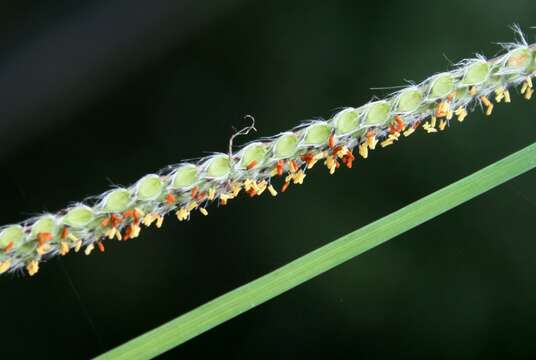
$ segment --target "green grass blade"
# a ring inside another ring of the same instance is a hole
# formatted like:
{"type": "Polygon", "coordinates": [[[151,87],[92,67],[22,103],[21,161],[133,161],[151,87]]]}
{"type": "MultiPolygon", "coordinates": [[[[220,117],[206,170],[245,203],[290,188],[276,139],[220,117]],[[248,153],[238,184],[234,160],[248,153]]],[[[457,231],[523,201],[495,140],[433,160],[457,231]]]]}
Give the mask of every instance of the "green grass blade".
{"type": "Polygon", "coordinates": [[[146,359],[154,357],[248,310],[253,308],[334,267],[378,245],[483,193],[492,188],[536,167],[536,143],[527,147],[487,167],[360,229],[346,235],[276,270],[207,303],[98,357],[98,359],[146,359]]]}

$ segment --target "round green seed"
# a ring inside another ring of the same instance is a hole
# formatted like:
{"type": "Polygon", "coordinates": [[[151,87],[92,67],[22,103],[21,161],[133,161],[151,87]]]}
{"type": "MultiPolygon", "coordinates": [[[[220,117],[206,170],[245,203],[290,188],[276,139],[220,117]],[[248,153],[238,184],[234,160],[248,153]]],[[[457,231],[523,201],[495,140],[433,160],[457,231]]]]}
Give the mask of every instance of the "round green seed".
{"type": "Polygon", "coordinates": [[[83,227],[93,221],[95,217],[94,213],[92,209],[86,206],[81,206],[70,209],[67,213],[64,218],[64,223],[75,228],[79,228],[83,227]]]}
{"type": "Polygon", "coordinates": [[[529,50],[525,48],[521,48],[512,52],[508,58],[506,65],[511,68],[524,68],[528,66],[530,64],[531,60],[531,54],[529,50]]]}
{"type": "Polygon", "coordinates": [[[304,144],[309,145],[318,145],[326,142],[331,134],[331,130],[329,126],[325,123],[315,123],[307,128],[306,133],[304,140],[304,144]]]}
{"type": "Polygon", "coordinates": [[[104,201],[105,209],[110,212],[117,212],[125,210],[128,206],[130,202],[130,194],[128,190],[124,189],[117,189],[110,192],[106,197],[104,201]]]}
{"type": "Polygon", "coordinates": [[[177,169],[173,177],[172,186],[174,188],[186,188],[194,184],[198,179],[198,171],[196,165],[185,165],[177,169]]]}
{"type": "Polygon", "coordinates": [[[488,63],[484,61],[476,62],[469,66],[462,80],[462,85],[474,85],[479,84],[485,81],[488,77],[489,72],[490,68],[488,63]]]}
{"type": "Polygon", "coordinates": [[[454,90],[455,85],[453,76],[449,73],[445,73],[447,74],[437,76],[433,82],[431,86],[430,95],[432,98],[436,98],[443,97],[447,95],[454,90]]]}
{"type": "Polygon", "coordinates": [[[404,91],[399,95],[398,100],[397,111],[405,113],[407,112],[411,112],[415,110],[419,107],[422,102],[423,96],[421,91],[415,88],[411,88],[404,91]]]}
{"type": "Polygon", "coordinates": [[[389,115],[390,105],[387,101],[378,101],[368,105],[368,109],[366,119],[366,125],[378,125],[383,124],[389,119],[389,115]]]}
{"type": "Polygon", "coordinates": [[[242,157],[241,162],[242,167],[247,167],[253,164],[258,165],[264,162],[267,151],[266,147],[260,143],[251,144],[244,148],[242,157]]]}
{"type": "Polygon", "coordinates": [[[163,185],[162,181],[158,175],[154,174],[151,174],[144,177],[138,181],[137,186],[137,198],[144,201],[153,200],[157,198],[162,193],[163,185]]]}
{"type": "Polygon", "coordinates": [[[296,135],[292,133],[288,133],[279,137],[275,143],[274,150],[275,155],[279,158],[286,158],[291,156],[295,154],[298,144],[298,139],[296,135]]]}
{"type": "Polygon", "coordinates": [[[222,177],[226,175],[230,172],[230,163],[228,155],[220,155],[216,156],[209,160],[209,164],[208,166],[207,173],[209,177],[218,178],[222,177]]]}
{"type": "Polygon", "coordinates": [[[11,243],[14,248],[19,244],[20,244],[24,237],[24,233],[23,228],[19,225],[14,225],[3,229],[0,233],[0,250],[5,248],[11,243]]]}
{"type": "Polygon", "coordinates": [[[49,233],[53,235],[51,236],[54,236],[56,232],[56,228],[57,228],[55,219],[51,216],[47,215],[48,216],[44,216],[35,222],[32,227],[32,236],[36,236],[40,233],[49,233]]]}
{"type": "Polygon", "coordinates": [[[350,108],[342,111],[337,114],[334,119],[334,124],[336,129],[336,133],[339,135],[351,133],[359,128],[359,114],[357,110],[352,108],[350,108]]]}

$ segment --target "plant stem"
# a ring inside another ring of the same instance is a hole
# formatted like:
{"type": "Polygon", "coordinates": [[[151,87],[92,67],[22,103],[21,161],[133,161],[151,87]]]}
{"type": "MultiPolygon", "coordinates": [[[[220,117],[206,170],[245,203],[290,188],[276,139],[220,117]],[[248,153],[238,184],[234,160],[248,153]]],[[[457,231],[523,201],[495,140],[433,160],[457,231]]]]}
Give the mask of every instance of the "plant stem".
{"type": "Polygon", "coordinates": [[[536,167],[536,142],[529,146],[411,204],[362,228],[348,234],[310,253],[305,255],[278,269],[215,299],[98,357],[98,359],[146,359],[154,357],[177,346],[202,333],[295,287],[370,249],[387,241],[398,235],[419,225],[507,181],[536,167]]]}

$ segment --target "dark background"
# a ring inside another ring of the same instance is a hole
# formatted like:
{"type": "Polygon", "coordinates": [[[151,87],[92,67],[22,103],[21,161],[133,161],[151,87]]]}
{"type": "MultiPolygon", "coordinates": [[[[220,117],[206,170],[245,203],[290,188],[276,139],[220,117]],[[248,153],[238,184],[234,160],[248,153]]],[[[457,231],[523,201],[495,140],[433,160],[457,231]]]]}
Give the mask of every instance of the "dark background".
{"type": "MultiPolygon", "coordinates": [[[[535,1],[366,2],[348,1],[166,1],[162,0],[44,1],[16,0],[0,5],[0,148],[1,224],[16,222],[43,211],[56,211],[70,202],[103,192],[112,184],[131,184],[143,175],[180,160],[204,155],[207,151],[225,151],[233,127],[244,126],[243,114],[254,114],[259,131],[254,137],[276,134],[315,116],[329,117],[338,107],[362,105],[374,95],[383,96],[390,90],[369,90],[374,87],[403,85],[405,79],[419,81],[461,59],[478,52],[491,56],[500,51],[496,43],[514,39],[509,26],[518,22],[533,42],[535,1]]],[[[293,187],[283,196],[235,200],[225,208],[212,207],[207,218],[195,215],[189,223],[179,223],[170,216],[161,230],[147,229],[136,241],[108,243],[106,254],[71,255],[45,263],[36,277],[5,275],[0,278],[1,358],[87,358],[104,352],[189,310],[524,147],[535,140],[536,105],[513,94],[513,104],[497,106],[491,119],[478,112],[444,133],[428,136],[421,132],[395,146],[373,152],[367,161],[358,161],[353,170],[339,170],[334,177],[319,167],[310,172],[303,187],[293,187]]],[[[234,358],[295,358],[313,354],[339,358],[454,358],[528,357],[536,355],[536,244],[534,230],[536,200],[534,171],[493,190],[167,353],[164,358],[189,358],[213,355],[234,358]]]]}

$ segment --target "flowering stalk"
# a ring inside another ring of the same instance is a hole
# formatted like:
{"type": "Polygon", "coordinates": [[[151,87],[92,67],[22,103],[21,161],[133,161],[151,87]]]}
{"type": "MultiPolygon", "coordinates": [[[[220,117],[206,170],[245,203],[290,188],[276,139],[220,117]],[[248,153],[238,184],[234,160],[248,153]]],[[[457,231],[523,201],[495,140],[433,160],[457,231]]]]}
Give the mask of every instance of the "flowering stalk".
{"type": "MultiPolygon", "coordinates": [[[[494,103],[511,102],[509,88],[520,86],[520,92],[527,101],[533,94],[532,78],[536,75],[536,44],[528,45],[521,36],[519,42],[504,44],[505,54],[489,60],[480,55],[460,62],[452,71],[435,74],[419,84],[411,85],[380,100],[376,100],[356,108],[345,108],[326,121],[316,120],[306,122],[289,131],[249,143],[234,154],[231,139],[228,153],[217,153],[194,162],[184,162],[145,176],[131,186],[109,190],[92,202],[78,203],[54,214],[47,213],[21,223],[0,227],[0,273],[25,268],[31,276],[37,272],[40,262],[58,254],[65,255],[71,250],[78,252],[83,248],[87,256],[96,248],[103,253],[105,241],[114,239],[125,241],[139,236],[142,225],[161,227],[166,214],[173,211],[180,221],[189,220],[193,211],[198,211],[206,217],[208,205],[214,202],[224,205],[243,191],[251,197],[259,196],[266,191],[275,197],[278,193],[272,181],[276,176],[283,179],[279,192],[284,192],[292,184],[302,184],[308,170],[321,161],[332,175],[342,164],[351,168],[358,155],[366,160],[369,151],[394,144],[402,137],[409,137],[419,126],[428,133],[443,131],[456,120],[461,123],[478,104],[488,116],[492,114],[494,103]]],[[[254,129],[253,125],[234,135],[254,129]]]]}

